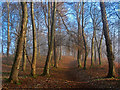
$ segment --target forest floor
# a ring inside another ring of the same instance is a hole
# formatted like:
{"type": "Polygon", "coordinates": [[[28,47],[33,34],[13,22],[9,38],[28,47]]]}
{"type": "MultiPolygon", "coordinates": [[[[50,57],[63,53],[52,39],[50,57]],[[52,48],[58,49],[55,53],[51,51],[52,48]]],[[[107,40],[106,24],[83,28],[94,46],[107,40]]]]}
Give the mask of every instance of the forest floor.
{"type": "MultiPolygon", "coordinates": [[[[92,87],[92,90],[96,88],[113,88],[119,90],[120,88],[120,76],[118,73],[119,70],[120,72],[120,65],[117,63],[115,63],[116,70],[117,76],[117,78],[104,78],[107,74],[108,67],[107,62],[107,60],[103,60],[102,63],[102,65],[100,66],[97,64],[90,68],[90,59],[87,60],[87,69],[85,70],[82,69],[84,68],[77,68],[77,60],[70,56],[64,56],[63,55],[62,60],[59,61],[59,66],[58,68],[54,68],[51,64],[50,75],[51,76],[41,76],[41,75],[43,71],[45,61],[45,57],[41,57],[41,59],[39,60],[37,60],[37,76],[34,78],[30,76],[30,65],[28,62],[27,65],[26,72],[23,72],[20,66],[19,78],[20,82],[21,83],[16,84],[10,83],[7,82],[7,79],[9,76],[13,61],[10,57],[8,61],[6,58],[3,58],[2,63],[2,84],[3,90],[26,88],[49,88],[47,89],[54,88],[67,88],[78,88],[82,90],[84,89],[82,88],[91,89],[92,87]]],[[[83,61],[82,64],[83,66],[83,61]]]]}

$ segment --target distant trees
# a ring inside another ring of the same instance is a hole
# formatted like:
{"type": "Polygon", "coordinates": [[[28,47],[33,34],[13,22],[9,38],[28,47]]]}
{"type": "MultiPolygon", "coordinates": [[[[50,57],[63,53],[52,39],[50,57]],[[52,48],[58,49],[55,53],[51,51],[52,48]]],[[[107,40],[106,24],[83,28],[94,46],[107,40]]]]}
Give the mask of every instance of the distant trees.
{"type": "Polygon", "coordinates": [[[103,30],[105,38],[106,44],[107,49],[106,47],[108,61],[109,67],[109,69],[107,77],[109,78],[114,77],[113,67],[114,65],[114,61],[113,63],[114,59],[114,55],[112,51],[112,45],[109,35],[109,28],[107,19],[105,7],[104,2],[100,2],[101,11],[103,26],[103,30]]]}

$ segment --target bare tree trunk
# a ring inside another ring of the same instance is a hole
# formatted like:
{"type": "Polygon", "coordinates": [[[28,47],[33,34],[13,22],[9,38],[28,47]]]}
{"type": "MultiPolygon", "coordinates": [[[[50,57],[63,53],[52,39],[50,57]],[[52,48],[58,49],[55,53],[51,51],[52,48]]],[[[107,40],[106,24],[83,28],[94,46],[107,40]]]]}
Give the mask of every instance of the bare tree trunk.
{"type": "Polygon", "coordinates": [[[91,66],[93,66],[94,54],[94,41],[95,31],[94,29],[93,34],[91,46],[91,66]]]}
{"type": "Polygon", "coordinates": [[[60,51],[59,60],[63,59],[62,58],[62,46],[60,44],[60,51]]]}
{"type": "Polygon", "coordinates": [[[81,65],[81,54],[79,48],[78,51],[77,59],[78,63],[78,68],[79,68],[83,67],[81,65]]]}
{"type": "Polygon", "coordinates": [[[50,45],[50,39],[51,41],[50,36],[50,28],[51,30],[50,26],[51,28],[50,17],[50,2],[48,2],[48,48],[50,45]]]}
{"type": "Polygon", "coordinates": [[[36,74],[36,65],[37,51],[37,45],[36,34],[36,30],[34,18],[34,5],[32,1],[31,3],[31,19],[32,23],[33,35],[33,52],[32,65],[31,74],[34,78],[36,74]]]}
{"type": "Polygon", "coordinates": [[[56,8],[56,2],[54,2],[53,11],[52,19],[51,30],[51,38],[50,45],[48,50],[48,54],[46,60],[44,69],[43,74],[44,75],[49,75],[50,62],[53,52],[54,38],[54,31],[55,27],[55,23],[54,19],[55,21],[56,8]]]}
{"type": "Polygon", "coordinates": [[[20,62],[22,57],[22,53],[23,49],[22,51],[23,47],[24,37],[26,32],[27,22],[27,16],[28,18],[27,9],[27,3],[25,2],[21,2],[22,10],[22,14],[23,18],[22,16],[22,20],[21,24],[22,22],[21,27],[20,36],[18,40],[16,53],[13,65],[12,66],[11,72],[9,77],[9,81],[11,82],[18,83],[18,75],[20,64],[20,62]]]}
{"type": "Polygon", "coordinates": [[[82,10],[82,33],[84,45],[85,50],[85,54],[84,65],[84,69],[86,69],[86,62],[88,53],[87,50],[87,45],[85,36],[84,31],[84,24],[83,26],[84,22],[84,3],[83,1],[82,10]]]}
{"type": "Polygon", "coordinates": [[[56,30],[54,28],[54,67],[56,67],[57,69],[58,65],[58,56],[57,51],[56,38],[56,30]]]}
{"type": "Polygon", "coordinates": [[[23,59],[22,66],[22,70],[25,71],[26,69],[26,34],[24,38],[24,39],[23,52],[23,59]]]}
{"type": "Polygon", "coordinates": [[[56,42],[54,40],[54,67],[57,68],[58,66],[58,56],[57,51],[56,42]]]}
{"type": "MultiPolygon", "coordinates": [[[[60,27],[59,27],[60,32],[60,46],[59,50],[60,48],[59,52],[60,50],[59,55],[59,60],[63,59],[62,58],[62,45],[61,34],[62,34],[61,31],[61,27],[60,27]]],[[[59,19],[59,25],[60,26],[60,18],[59,19]]]]}
{"type": "Polygon", "coordinates": [[[102,33],[99,46],[98,50],[99,60],[99,65],[101,65],[101,56],[102,58],[101,52],[101,48],[102,44],[103,36],[104,33],[102,31],[102,33]]]}
{"type": "Polygon", "coordinates": [[[107,77],[109,78],[114,77],[113,67],[114,61],[113,63],[114,59],[114,55],[112,51],[112,46],[111,41],[109,35],[109,28],[107,19],[105,7],[104,2],[100,2],[101,12],[102,16],[103,28],[105,38],[106,44],[107,49],[106,47],[108,61],[109,65],[109,68],[107,77]]]}
{"type": "Polygon", "coordinates": [[[10,45],[10,31],[9,30],[10,22],[9,11],[10,13],[9,6],[9,2],[7,2],[8,14],[8,25],[7,38],[7,57],[9,57],[9,53],[10,45]]]}
{"type": "Polygon", "coordinates": [[[40,53],[40,42],[39,37],[40,33],[39,35],[39,28],[40,30],[39,25],[39,21],[36,23],[38,23],[37,34],[37,48],[38,50],[37,54],[37,58],[41,58],[40,53]]]}
{"type": "Polygon", "coordinates": [[[96,51],[96,42],[94,42],[94,59],[95,65],[97,63],[96,60],[97,60],[96,51]]]}
{"type": "Polygon", "coordinates": [[[78,64],[78,68],[81,68],[81,59],[80,46],[80,40],[81,32],[80,25],[81,27],[80,22],[80,17],[79,6],[79,2],[78,4],[77,16],[78,28],[78,51],[77,58],[78,64]]]}
{"type": "MultiPolygon", "coordinates": [[[[91,9],[90,7],[90,14],[93,22],[93,35],[91,45],[91,68],[93,66],[93,62],[94,62],[96,58],[96,54],[95,50],[96,48],[95,47],[95,43],[96,31],[96,26],[95,15],[92,15],[91,12],[92,14],[91,9]]],[[[94,14],[95,12],[95,7],[94,9],[94,14]]]]}

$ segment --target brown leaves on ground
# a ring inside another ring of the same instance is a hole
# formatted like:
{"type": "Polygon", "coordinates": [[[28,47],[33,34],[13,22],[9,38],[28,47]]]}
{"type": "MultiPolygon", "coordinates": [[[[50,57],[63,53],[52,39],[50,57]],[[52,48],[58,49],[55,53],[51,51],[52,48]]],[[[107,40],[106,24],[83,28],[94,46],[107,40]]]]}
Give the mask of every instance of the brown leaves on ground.
{"type": "MultiPolygon", "coordinates": [[[[13,61],[11,60],[3,60],[3,64],[2,65],[3,69],[2,73],[3,83],[2,85],[4,89],[9,89],[32,88],[82,88],[80,89],[85,88],[120,88],[120,78],[110,78],[112,79],[104,78],[107,74],[107,70],[108,70],[107,60],[103,59],[105,61],[102,61],[102,65],[100,66],[97,64],[90,68],[90,59],[87,60],[87,68],[88,69],[84,70],[81,68],[77,68],[77,63],[76,59],[70,56],[64,56],[59,62],[59,66],[58,68],[54,68],[51,64],[50,75],[51,76],[41,76],[44,67],[45,59],[46,58],[37,61],[37,76],[34,78],[30,76],[30,66],[28,62],[27,65],[26,72],[20,71],[22,70],[20,67],[19,77],[20,83],[16,84],[14,84],[6,82],[6,79],[7,77],[8,79],[12,64],[13,61]]],[[[118,63],[115,63],[116,69],[117,71],[120,67],[118,65],[118,63]]],[[[117,75],[117,77],[120,77],[120,75],[117,75]]],[[[83,66],[83,61],[82,64],[83,66]]]]}

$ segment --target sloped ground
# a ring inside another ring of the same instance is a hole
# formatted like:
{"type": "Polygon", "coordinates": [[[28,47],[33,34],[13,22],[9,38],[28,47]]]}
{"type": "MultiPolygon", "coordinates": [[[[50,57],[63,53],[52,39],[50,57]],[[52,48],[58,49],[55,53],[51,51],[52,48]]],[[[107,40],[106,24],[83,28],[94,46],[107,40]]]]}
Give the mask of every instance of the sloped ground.
{"type": "MultiPolygon", "coordinates": [[[[30,75],[30,66],[28,62],[27,64],[27,68],[26,72],[22,72],[20,69],[19,75],[20,79],[19,77],[20,83],[18,85],[14,84],[13,84],[6,82],[7,77],[8,78],[11,68],[11,66],[13,62],[14,61],[10,60],[3,59],[3,65],[2,63],[3,71],[2,70],[3,78],[3,83],[2,85],[4,89],[9,89],[32,88],[81,88],[83,90],[83,88],[112,88],[116,89],[119,88],[120,90],[120,79],[118,78],[106,79],[102,78],[105,77],[107,73],[108,68],[106,60],[103,61],[101,66],[97,65],[96,65],[91,68],[90,67],[90,61],[88,58],[87,65],[87,69],[85,70],[81,69],[83,68],[78,69],[77,66],[77,62],[74,57],[68,56],[63,56],[62,60],[59,61],[59,67],[57,69],[52,66],[51,65],[50,76],[41,76],[44,66],[45,61],[45,57],[42,57],[40,61],[39,59],[37,62],[37,76],[36,78],[32,78],[30,75]]],[[[118,67],[118,63],[116,63],[116,70],[117,72],[120,67],[118,67]]],[[[83,61],[82,64],[83,66],[83,61]]]]}

